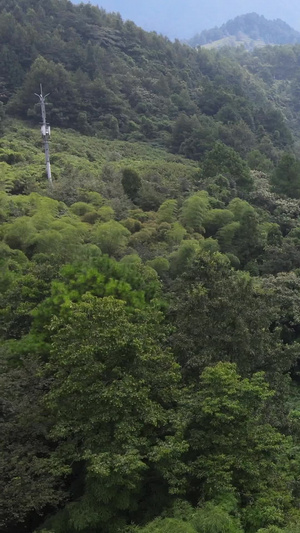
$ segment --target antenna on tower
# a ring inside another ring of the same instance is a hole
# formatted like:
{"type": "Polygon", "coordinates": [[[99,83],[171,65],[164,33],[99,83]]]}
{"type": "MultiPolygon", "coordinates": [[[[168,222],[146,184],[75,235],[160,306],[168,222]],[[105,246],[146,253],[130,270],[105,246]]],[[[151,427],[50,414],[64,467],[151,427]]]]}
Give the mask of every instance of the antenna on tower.
{"type": "Polygon", "coordinates": [[[51,173],[50,154],[49,142],[51,133],[50,125],[46,122],[46,106],[45,101],[47,97],[51,94],[49,93],[43,96],[42,84],[40,84],[40,94],[34,93],[39,98],[40,102],[42,119],[41,128],[41,132],[43,140],[45,152],[46,168],[47,177],[51,187],[53,187],[52,177],[51,173]]]}

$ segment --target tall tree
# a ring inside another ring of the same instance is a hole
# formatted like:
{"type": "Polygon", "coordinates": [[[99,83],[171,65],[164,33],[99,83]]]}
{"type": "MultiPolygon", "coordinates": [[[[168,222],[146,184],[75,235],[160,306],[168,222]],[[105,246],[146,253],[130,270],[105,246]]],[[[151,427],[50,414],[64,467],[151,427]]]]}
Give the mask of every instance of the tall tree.
{"type": "Polygon", "coordinates": [[[190,460],[192,474],[195,478],[192,487],[198,498],[218,498],[227,494],[238,495],[244,524],[247,532],[271,524],[284,525],[285,516],[292,503],[292,484],[294,477],[291,470],[291,461],[293,444],[291,439],[280,434],[276,428],[269,425],[264,415],[266,403],[273,394],[265,381],[263,373],[257,373],[250,379],[241,379],[234,364],[220,363],[213,367],[205,369],[200,379],[199,392],[191,394],[190,405],[190,417],[187,440],[191,443],[190,460]]]}
{"type": "MultiPolygon", "coordinates": [[[[170,352],[161,348],[160,316],[156,311],[135,313],[130,320],[125,309],[125,303],[110,297],[101,299],[87,295],[81,303],[72,305],[72,313],[66,320],[59,318],[52,321],[52,349],[47,369],[54,382],[45,401],[56,422],[51,436],[62,441],[57,453],[69,466],[80,463],[85,465],[84,493],[64,509],[64,532],[72,531],[75,523],[77,530],[87,531],[102,528],[106,531],[115,531],[137,508],[143,492],[143,480],[150,475],[154,492],[159,491],[163,502],[169,488],[174,491],[179,490],[181,481],[179,473],[183,467],[179,458],[185,446],[182,436],[178,441],[173,410],[178,394],[179,370],[170,352]]],[[[61,531],[59,524],[62,519],[58,516],[57,531],[61,531]]]]}

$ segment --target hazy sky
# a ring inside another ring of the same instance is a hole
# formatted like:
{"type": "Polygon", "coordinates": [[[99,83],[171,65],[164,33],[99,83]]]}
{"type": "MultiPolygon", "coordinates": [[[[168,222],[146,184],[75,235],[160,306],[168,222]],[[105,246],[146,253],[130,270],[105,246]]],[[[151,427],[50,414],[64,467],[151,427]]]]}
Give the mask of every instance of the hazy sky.
{"type": "Polygon", "coordinates": [[[138,25],[149,31],[154,30],[172,38],[188,38],[201,31],[221,24],[238,15],[252,12],[256,12],[271,19],[280,18],[296,29],[300,31],[300,0],[91,0],[91,4],[97,4],[110,12],[115,11],[120,12],[123,18],[132,20],[138,25]]]}

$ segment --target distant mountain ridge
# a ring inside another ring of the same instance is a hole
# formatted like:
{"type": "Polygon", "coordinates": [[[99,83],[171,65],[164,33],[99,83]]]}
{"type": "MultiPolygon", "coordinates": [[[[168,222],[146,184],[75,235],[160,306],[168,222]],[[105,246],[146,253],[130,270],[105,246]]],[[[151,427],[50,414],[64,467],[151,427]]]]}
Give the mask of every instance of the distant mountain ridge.
{"type": "Polygon", "coordinates": [[[300,32],[295,30],[285,22],[279,19],[273,20],[268,20],[263,16],[256,13],[250,13],[238,17],[225,23],[220,27],[202,31],[187,42],[193,47],[202,46],[209,48],[219,48],[223,46],[238,46],[242,44],[249,49],[270,44],[276,45],[287,44],[295,44],[300,43],[300,32]]]}

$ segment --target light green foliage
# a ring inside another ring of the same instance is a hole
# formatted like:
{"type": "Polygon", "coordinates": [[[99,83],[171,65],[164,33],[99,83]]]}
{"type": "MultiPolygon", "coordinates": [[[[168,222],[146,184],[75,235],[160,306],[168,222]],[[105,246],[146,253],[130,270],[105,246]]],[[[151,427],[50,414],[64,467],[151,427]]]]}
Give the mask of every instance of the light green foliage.
{"type": "MultiPolygon", "coordinates": [[[[142,183],[150,183],[156,190],[161,182],[172,197],[180,196],[184,183],[190,190],[197,168],[194,163],[171,155],[163,150],[140,143],[129,143],[122,141],[109,141],[102,138],[81,136],[73,130],[65,131],[56,127],[52,137],[51,146],[51,155],[52,171],[55,187],[53,194],[57,199],[62,200],[69,205],[82,201],[93,204],[96,209],[104,205],[104,197],[111,199],[116,198],[124,203],[128,201],[121,184],[121,174],[124,167],[128,167],[140,175],[142,183]],[[109,165],[110,171],[106,172],[109,165]]],[[[47,190],[43,150],[38,127],[33,128],[15,120],[16,127],[8,125],[0,143],[0,188],[16,194],[47,190]],[[1,152],[4,156],[1,163],[1,152]]],[[[163,201],[168,198],[168,194],[164,192],[163,201]]]]}
{"type": "Polygon", "coordinates": [[[199,392],[190,399],[191,415],[188,440],[192,440],[191,450],[192,454],[191,466],[194,477],[204,483],[204,491],[207,496],[238,491],[243,497],[243,520],[245,524],[258,527],[274,523],[281,524],[284,520],[284,512],[291,506],[292,498],[290,485],[293,477],[290,468],[290,455],[292,451],[291,439],[280,434],[276,428],[271,426],[264,418],[264,408],[269,398],[274,394],[269,388],[262,373],[255,374],[251,379],[241,379],[236,370],[236,366],[228,363],[219,363],[214,367],[206,368],[200,378],[199,392]]]}
{"type": "Polygon", "coordinates": [[[178,502],[179,504],[175,505],[172,513],[173,517],[164,519],[158,519],[149,524],[144,528],[136,529],[142,533],[159,532],[180,531],[178,532],[186,533],[243,533],[239,519],[234,514],[236,515],[236,501],[233,505],[228,505],[229,497],[223,499],[220,503],[210,502],[198,508],[194,509],[185,502],[178,502]]]}
{"type": "Polygon", "coordinates": [[[31,318],[30,313],[43,298],[48,289],[48,276],[55,275],[56,271],[55,266],[50,265],[45,268],[41,265],[32,264],[27,258],[24,253],[18,250],[13,250],[3,243],[0,245],[1,255],[0,283],[1,291],[1,302],[0,325],[1,337],[4,339],[9,338],[18,339],[23,335],[27,333],[31,323],[31,318]]]}
{"type": "Polygon", "coordinates": [[[84,202],[76,202],[71,206],[70,211],[76,215],[81,217],[90,212],[93,210],[93,207],[90,205],[84,202]]]}
{"type": "Polygon", "coordinates": [[[11,196],[3,193],[1,195],[1,203],[5,211],[5,219],[9,221],[10,220],[22,216],[33,216],[38,214],[46,216],[50,215],[54,217],[64,213],[66,210],[66,206],[61,202],[40,195],[36,193],[32,193],[28,196],[24,195],[11,196]]]}
{"type": "Polygon", "coordinates": [[[219,244],[217,240],[210,237],[209,238],[200,240],[199,243],[201,250],[212,253],[219,252],[219,244]]]}
{"type": "MultiPolygon", "coordinates": [[[[296,523],[289,525],[284,530],[283,529],[284,533],[299,533],[300,529],[300,524],[296,522],[296,523]]],[[[276,531],[275,533],[277,533],[276,531]]]]}
{"type": "Polygon", "coordinates": [[[98,211],[99,218],[104,222],[108,222],[108,221],[113,219],[114,217],[114,210],[109,206],[102,206],[98,211]]]}
{"type": "Polygon", "coordinates": [[[130,246],[131,246],[138,252],[138,254],[141,249],[145,248],[149,249],[149,247],[154,240],[155,237],[157,233],[155,225],[150,223],[150,224],[145,225],[141,230],[137,232],[132,235],[129,241],[130,246]]]}
{"type": "Polygon", "coordinates": [[[0,164],[1,187],[1,189],[5,191],[9,191],[13,186],[14,176],[11,166],[9,165],[5,162],[1,161],[0,164]]]}
{"type": "Polygon", "coordinates": [[[276,526],[268,526],[270,527],[265,527],[261,529],[259,529],[257,533],[282,533],[286,532],[286,529],[282,529],[276,526]]]}
{"type": "Polygon", "coordinates": [[[260,237],[262,242],[264,246],[271,244],[271,245],[276,244],[281,244],[282,240],[282,235],[281,233],[279,224],[274,223],[270,222],[265,222],[259,225],[260,237]]]}
{"type": "Polygon", "coordinates": [[[167,222],[161,222],[156,228],[156,237],[158,241],[165,241],[166,239],[166,237],[171,228],[171,224],[170,224],[167,222]]]}
{"type": "Polygon", "coordinates": [[[167,231],[165,239],[170,245],[174,245],[182,243],[181,242],[187,234],[187,233],[186,229],[178,222],[176,222],[171,225],[171,228],[167,231]]]}
{"type": "Polygon", "coordinates": [[[122,220],[122,224],[132,233],[135,233],[141,230],[142,227],[142,223],[138,220],[134,218],[128,218],[124,220],[122,220]]]}
{"type": "Polygon", "coordinates": [[[81,207],[81,210],[85,211],[81,217],[82,222],[86,222],[90,224],[94,224],[98,221],[107,222],[113,219],[115,214],[113,209],[109,206],[103,206],[97,209],[90,205],[81,202],[72,205],[70,209],[73,209],[74,205],[77,206],[82,204],[89,207],[87,208],[81,207]]]}
{"type": "Polygon", "coordinates": [[[219,243],[220,243],[222,251],[227,252],[232,252],[233,250],[233,244],[232,244],[240,228],[240,222],[234,221],[220,228],[217,234],[217,238],[219,243]]]}
{"type": "Polygon", "coordinates": [[[148,525],[146,527],[137,529],[138,532],[143,533],[196,533],[197,530],[190,524],[178,519],[170,518],[165,519],[159,519],[148,525]]]}
{"type": "Polygon", "coordinates": [[[21,217],[13,223],[2,228],[5,234],[5,242],[13,249],[20,249],[25,252],[30,240],[35,234],[35,228],[30,218],[28,217],[21,217]]]}
{"type": "Polygon", "coordinates": [[[147,264],[155,270],[161,276],[165,273],[169,271],[170,267],[170,263],[169,262],[166,258],[160,257],[156,257],[155,259],[148,261],[148,263],[147,264]]]}
{"type": "Polygon", "coordinates": [[[205,234],[207,237],[214,236],[220,228],[228,224],[233,220],[234,216],[231,211],[223,209],[213,209],[208,212],[206,217],[203,222],[205,229],[205,234]]]}
{"type": "Polygon", "coordinates": [[[130,232],[121,224],[113,220],[100,224],[98,224],[95,228],[92,235],[92,241],[99,246],[102,252],[111,255],[119,256],[124,253],[130,236],[130,232]]]}
{"type": "Polygon", "coordinates": [[[103,197],[99,193],[92,191],[81,191],[81,194],[84,201],[93,205],[95,209],[96,208],[99,208],[103,206],[104,202],[104,201],[103,197]]]}
{"type": "Polygon", "coordinates": [[[178,204],[176,200],[167,200],[160,206],[157,214],[157,218],[158,222],[166,222],[171,223],[175,222],[177,216],[178,204]]]}
{"type": "Polygon", "coordinates": [[[195,240],[187,240],[182,242],[177,251],[173,252],[170,257],[171,273],[175,277],[183,273],[190,263],[191,263],[200,247],[199,241],[195,240]]]}
{"type": "Polygon", "coordinates": [[[186,229],[193,230],[200,233],[203,232],[203,222],[206,216],[209,209],[209,197],[207,191],[203,191],[191,196],[185,201],[181,210],[180,219],[181,223],[186,229]]]}
{"type": "Polygon", "coordinates": [[[142,261],[140,257],[136,254],[125,255],[120,261],[120,264],[129,265],[135,264],[137,265],[141,265],[142,263],[142,261]]]}
{"type": "Polygon", "coordinates": [[[228,208],[233,214],[235,219],[236,220],[240,221],[245,213],[250,212],[252,213],[255,212],[254,208],[247,202],[244,200],[239,199],[241,198],[235,198],[229,203],[228,208]]]}
{"type": "Polygon", "coordinates": [[[197,533],[243,533],[239,519],[229,514],[225,506],[221,504],[207,503],[202,509],[196,510],[191,520],[191,523],[197,533]]]}
{"type": "Polygon", "coordinates": [[[246,267],[249,260],[255,260],[263,250],[263,246],[266,241],[266,226],[260,227],[258,216],[253,207],[248,202],[244,201],[239,198],[235,198],[230,203],[227,210],[232,214],[234,220],[222,226],[217,232],[217,238],[220,244],[221,251],[236,255],[239,259],[242,266],[246,267]]]}
{"type": "MultiPolygon", "coordinates": [[[[27,197],[16,196],[6,204],[6,219],[10,221],[3,225],[1,231],[4,241],[13,249],[23,250],[30,259],[39,254],[45,254],[52,258],[53,263],[61,265],[68,261],[75,259],[78,253],[79,249],[84,243],[87,237],[88,227],[77,218],[68,213],[65,205],[49,198],[44,198],[34,193],[27,197]]],[[[88,204],[81,204],[80,209],[85,208],[88,204]]]]}

